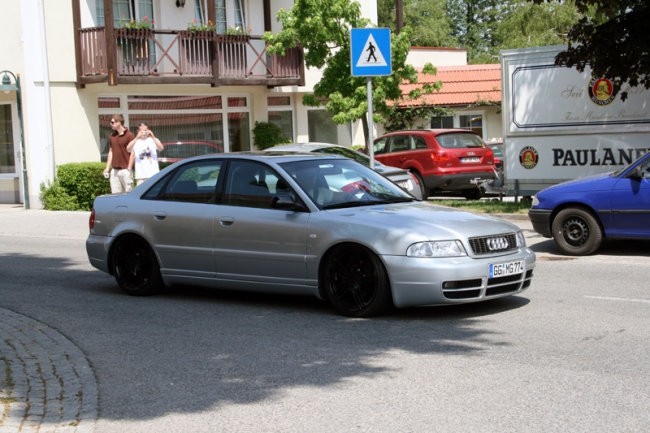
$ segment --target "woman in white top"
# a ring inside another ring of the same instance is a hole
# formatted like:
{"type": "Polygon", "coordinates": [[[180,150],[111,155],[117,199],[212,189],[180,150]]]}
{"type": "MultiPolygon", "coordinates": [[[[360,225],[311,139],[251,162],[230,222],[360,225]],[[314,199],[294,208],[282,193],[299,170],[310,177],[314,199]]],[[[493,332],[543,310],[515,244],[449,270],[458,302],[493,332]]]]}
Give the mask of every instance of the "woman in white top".
{"type": "Polygon", "coordinates": [[[165,149],[159,139],[155,137],[153,133],[149,128],[147,122],[141,122],[138,127],[138,132],[135,138],[127,146],[127,151],[133,153],[135,157],[135,173],[136,185],[140,184],[153,175],[159,172],[159,168],[157,156],[157,152],[165,149]]]}

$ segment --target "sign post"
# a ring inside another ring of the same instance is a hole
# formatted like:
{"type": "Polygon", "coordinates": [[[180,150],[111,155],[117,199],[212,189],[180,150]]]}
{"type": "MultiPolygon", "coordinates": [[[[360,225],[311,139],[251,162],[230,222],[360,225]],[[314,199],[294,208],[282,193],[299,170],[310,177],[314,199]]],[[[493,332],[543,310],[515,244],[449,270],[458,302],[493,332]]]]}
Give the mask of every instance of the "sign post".
{"type": "Polygon", "coordinates": [[[367,145],[366,145],[370,158],[371,169],[374,167],[374,128],[372,94],[372,82],[371,78],[374,76],[384,76],[392,74],[392,65],[390,35],[390,29],[386,28],[353,28],[351,31],[351,70],[352,76],[367,77],[368,130],[367,145]]]}

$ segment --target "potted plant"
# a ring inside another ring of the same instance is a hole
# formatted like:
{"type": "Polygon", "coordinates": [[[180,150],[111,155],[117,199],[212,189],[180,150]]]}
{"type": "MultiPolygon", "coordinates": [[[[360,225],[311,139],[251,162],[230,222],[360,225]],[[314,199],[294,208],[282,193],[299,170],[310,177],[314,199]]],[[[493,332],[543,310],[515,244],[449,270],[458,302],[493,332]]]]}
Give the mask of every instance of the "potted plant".
{"type": "Polygon", "coordinates": [[[246,76],[247,58],[247,46],[250,39],[250,32],[240,26],[228,28],[225,33],[216,35],[218,56],[221,76],[242,77],[246,76]]]}
{"type": "Polygon", "coordinates": [[[123,27],[115,30],[117,38],[118,49],[122,54],[118,57],[121,59],[120,72],[125,75],[140,75],[149,73],[150,55],[152,50],[150,48],[150,41],[153,37],[152,32],[154,25],[154,21],[145,16],[140,20],[131,20],[125,23],[123,27]]]}
{"type": "Polygon", "coordinates": [[[181,68],[183,73],[188,74],[209,74],[214,52],[214,41],[216,25],[209,19],[205,24],[195,19],[190,23],[188,23],[187,30],[179,32],[179,39],[181,47],[181,68]]]}

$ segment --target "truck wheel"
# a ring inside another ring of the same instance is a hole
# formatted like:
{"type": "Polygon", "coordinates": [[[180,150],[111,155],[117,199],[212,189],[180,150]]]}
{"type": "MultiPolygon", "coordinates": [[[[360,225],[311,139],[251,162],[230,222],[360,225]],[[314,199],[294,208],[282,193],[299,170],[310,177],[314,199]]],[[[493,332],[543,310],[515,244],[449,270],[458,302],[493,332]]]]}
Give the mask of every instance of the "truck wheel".
{"type": "Polygon", "coordinates": [[[562,252],[568,255],[587,255],[591,254],[597,250],[601,244],[602,240],[602,230],[596,218],[589,212],[583,209],[577,208],[568,208],[559,212],[553,221],[552,226],[552,232],[554,240],[562,252]]]}

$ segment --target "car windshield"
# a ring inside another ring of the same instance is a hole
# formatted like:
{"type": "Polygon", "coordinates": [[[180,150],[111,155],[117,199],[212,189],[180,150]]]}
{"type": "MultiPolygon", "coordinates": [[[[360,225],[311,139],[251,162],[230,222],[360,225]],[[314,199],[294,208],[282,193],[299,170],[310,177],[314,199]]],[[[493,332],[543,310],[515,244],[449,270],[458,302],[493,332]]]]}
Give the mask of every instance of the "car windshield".
{"type": "Polygon", "coordinates": [[[642,155],[630,164],[627,165],[617,170],[610,173],[610,176],[614,177],[618,176],[625,171],[630,167],[636,164],[641,160],[647,157],[650,158],[650,157],[647,156],[650,155],[650,152],[649,152],[642,155]]]}
{"type": "Polygon", "coordinates": [[[397,186],[376,172],[352,160],[351,159],[332,159],[296,161],[281,164],[288,174],[299,184],[301,188],[320,209],[330,209],[360,206],[382,203],[392,203],[413,201],[415,199],[397,186]]]}

